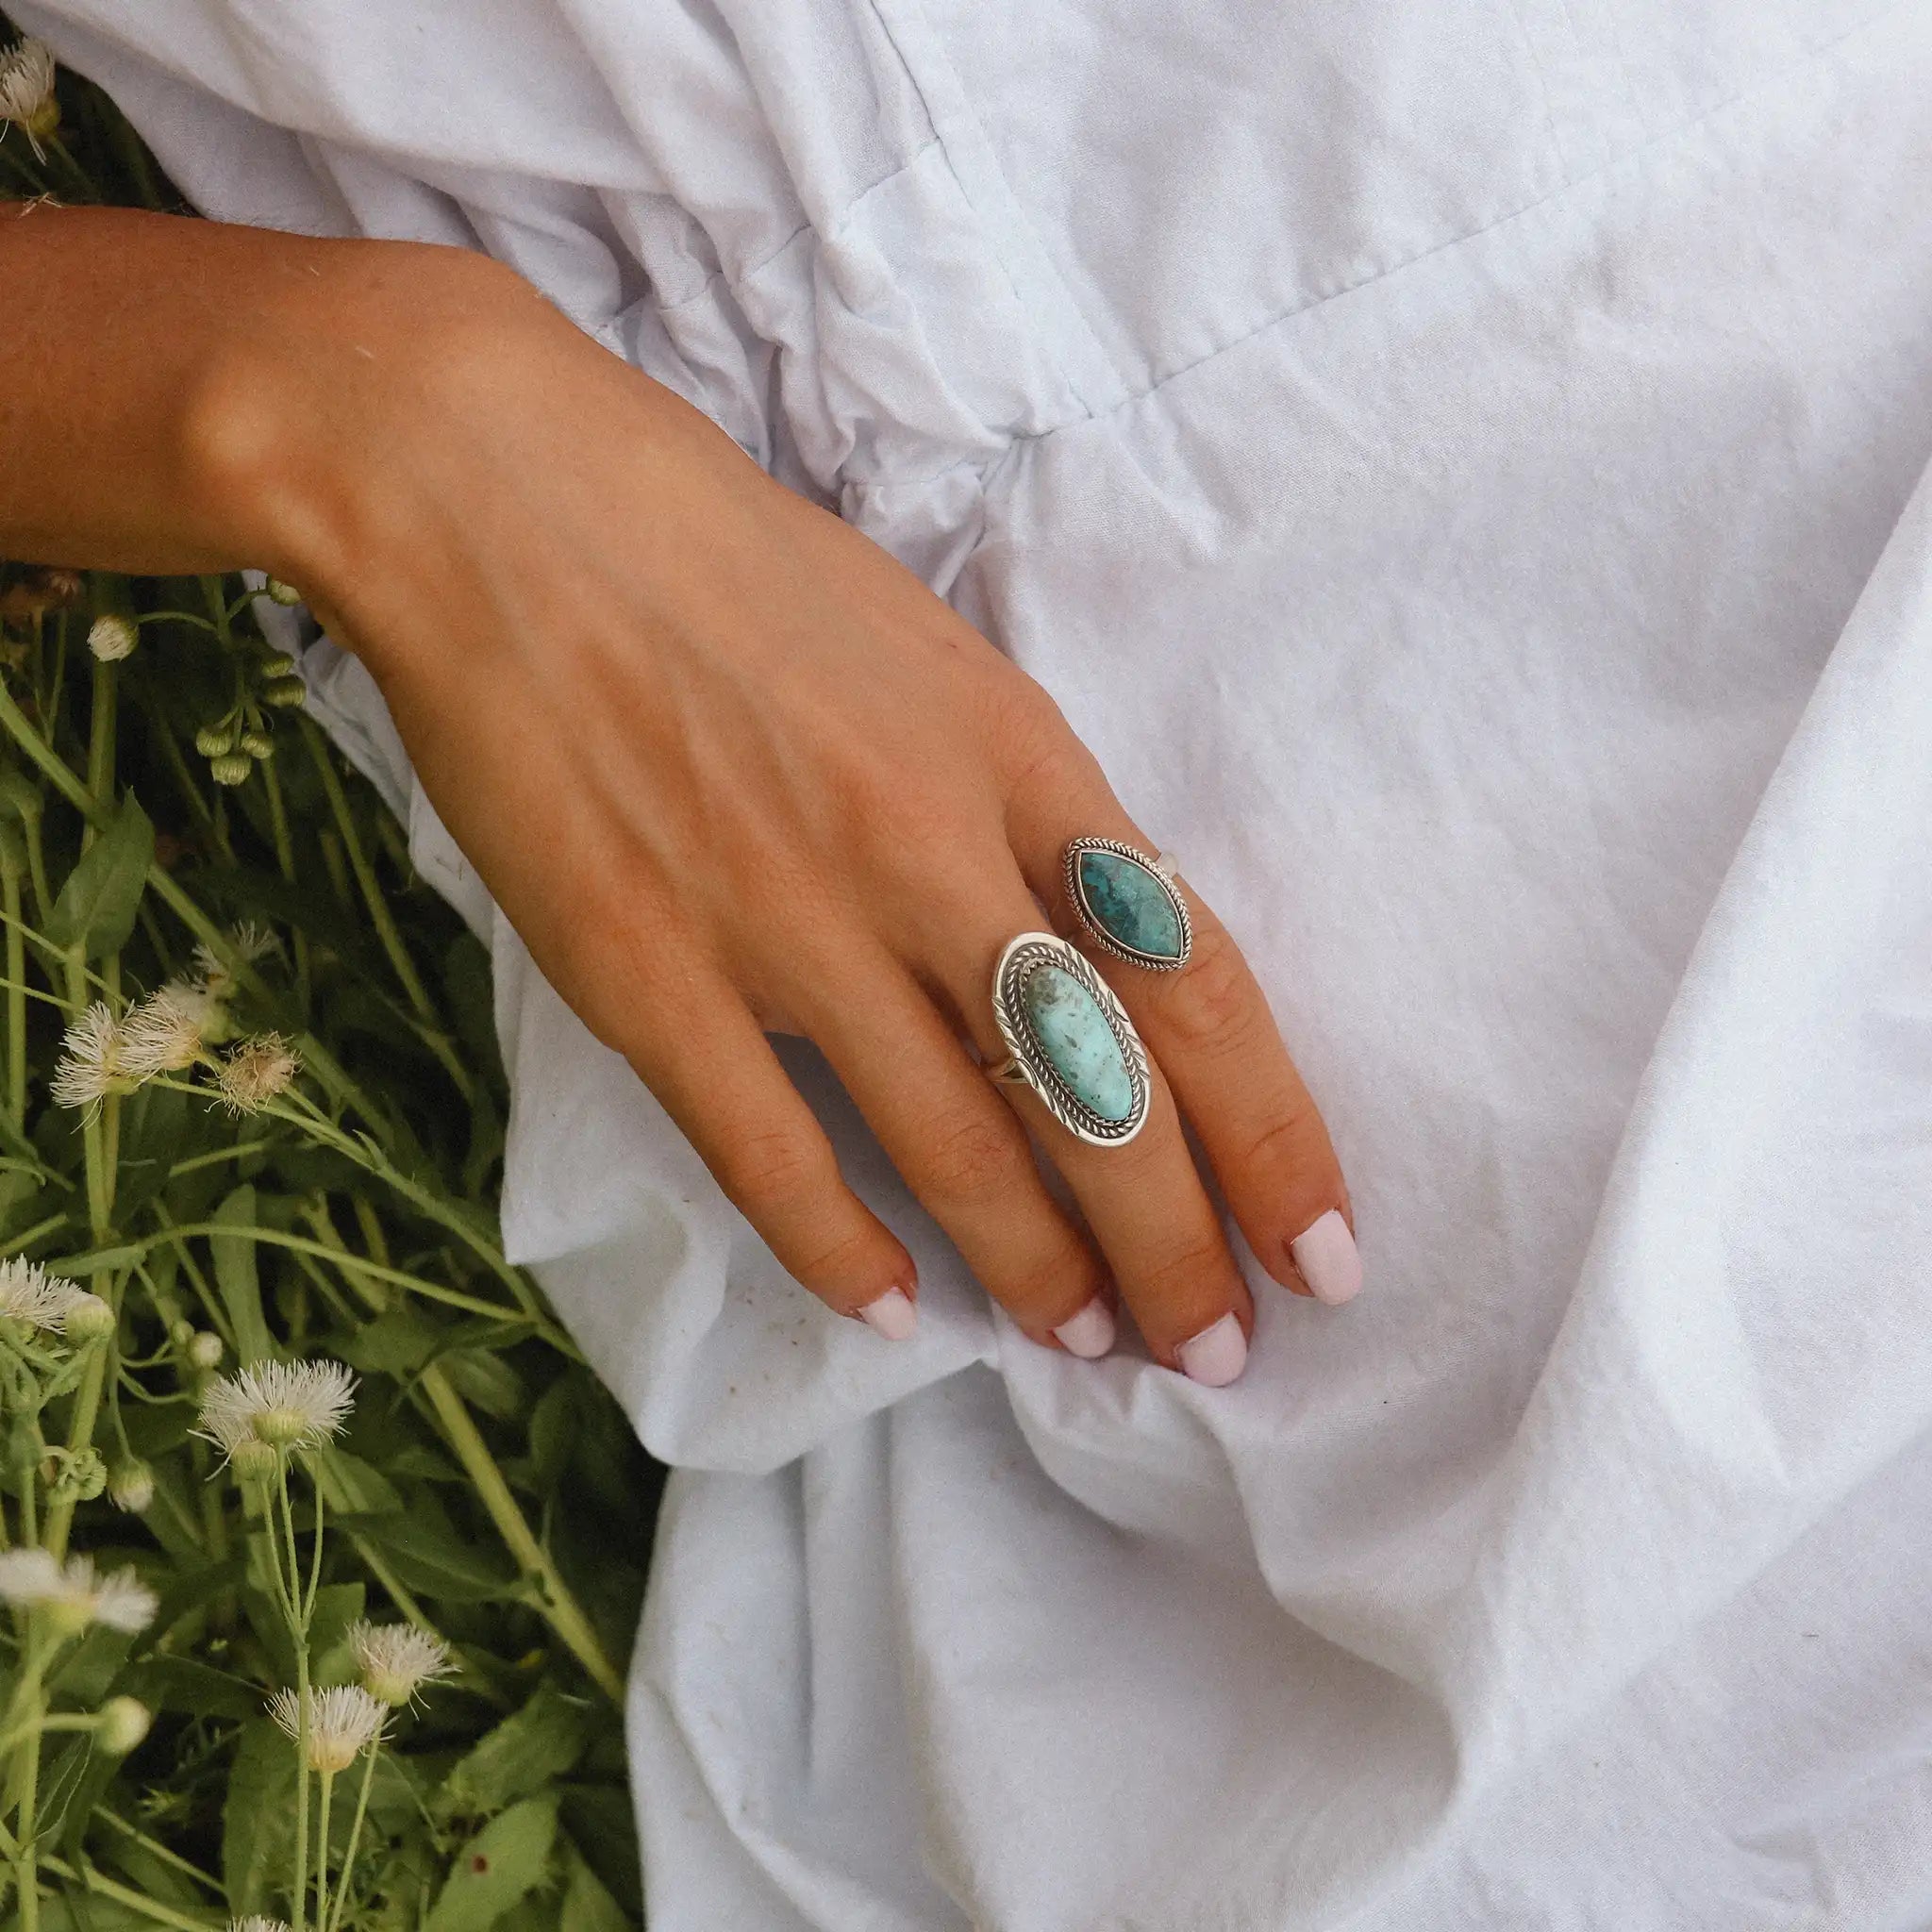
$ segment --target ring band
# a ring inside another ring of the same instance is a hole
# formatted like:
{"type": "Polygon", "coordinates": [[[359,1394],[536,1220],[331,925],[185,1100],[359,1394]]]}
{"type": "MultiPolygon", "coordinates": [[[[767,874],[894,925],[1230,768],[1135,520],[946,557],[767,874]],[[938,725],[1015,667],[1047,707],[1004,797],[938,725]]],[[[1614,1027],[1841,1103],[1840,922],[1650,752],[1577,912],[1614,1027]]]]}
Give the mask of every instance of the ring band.
{"type": "Polygon", "coordinates": [[[1191,921],[1175,878],[1176,863],[1168,852],[1152,858],[1124,842],[1108,838],[1074,838],[1064,850],[1063,866],[1067,897],[1081,924],[1105,951],[1126,962],[1153,971],[1176,971],[1186,964],[1191,953],[1191,921]]]}
{"type": "Polygon", "coordinates": [[[997,1027],[1009,1052],[1007,1059],[986,1070],[996,1083],[1029,1086],[1060,1124],[1089,1145],[1118,1146],[1135,1138],[1147,1119],[1152,1092],[1147,1053],[1123,1005],[1088,959],[1066,941],[1054,934],[1025,931],[1007,942],[994,972],[991,997],[997,1027]]]}

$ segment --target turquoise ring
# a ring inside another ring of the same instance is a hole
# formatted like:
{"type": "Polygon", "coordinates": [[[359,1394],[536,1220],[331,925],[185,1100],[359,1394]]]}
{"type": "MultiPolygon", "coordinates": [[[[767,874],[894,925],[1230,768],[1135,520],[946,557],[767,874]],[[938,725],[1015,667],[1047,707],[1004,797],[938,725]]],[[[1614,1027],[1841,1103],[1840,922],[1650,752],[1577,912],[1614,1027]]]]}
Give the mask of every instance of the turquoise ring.
{"type": "Polygon", "coordinates": [[[1186,965],[1191,950],[1191,925],[1186,903],[1175,882],[1175,863],[1168,853],[1153,858],[1116,840],[1093,837],[1073,839],[1064,850],[1064,873],[1068,898],[1081,924],[1105,951],[1131,964],[1156,971],[1174,971],[1186,965]]]}
{"type": "Polygon", "coordinates": [[[994,971],[991,999],[996,1024],[1010,1057],[987,1072],[995,1081],[1029,1087],[1061,1125],[1090,1145],[1119,1145],[1132,1140],[1146,1122],[1152,1093],[1147,1054],[1124,1007],[1089,959],[1066,941],[1051,933],[1024,932],[1007,942],[994,971]]]}

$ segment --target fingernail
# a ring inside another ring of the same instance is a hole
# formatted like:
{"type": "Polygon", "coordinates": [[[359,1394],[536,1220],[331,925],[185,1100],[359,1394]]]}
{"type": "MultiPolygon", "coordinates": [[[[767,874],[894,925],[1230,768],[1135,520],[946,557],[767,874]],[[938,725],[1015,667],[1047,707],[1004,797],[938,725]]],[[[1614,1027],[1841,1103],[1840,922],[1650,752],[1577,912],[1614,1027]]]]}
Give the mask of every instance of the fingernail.
{"type": "Polygon", "coordinates": [[[1290,1243],[1290,1251],[1297,1270],[1316,1298],[1333,1307],[1347,1303],[1360,1291],[1364,1275],[1357,1244],[1340,1210],[1329,1209],[1290,1243]]]}
{"type": "Polygon", "coordinates": [[[1050,1331],[1069,1353],[1084,1359],[1093,1359],[1105,1356],[1113,1346],[1116,1335],[1114,1315],[1104,1298],[1096,1296],[1069,1320],[1050,1331]]]}
{"type": "Polygon", "coordinates": [[[1242,1372],[1248,1354],[1248,1345],[1238,1317],[1232,1311],[1178,1347],[1176,1359],[1187,1377],[1208,1387],[1223,1387],[1233,1382],[1242,1372]]]}
{"type": "Polygon", "coordinates": [[[903,1290],[893,1288],[858,1310],[859,1317],[877,1333],[891,1341],[910,1340],[916,1331],[916,1307],[903,1290]]]}

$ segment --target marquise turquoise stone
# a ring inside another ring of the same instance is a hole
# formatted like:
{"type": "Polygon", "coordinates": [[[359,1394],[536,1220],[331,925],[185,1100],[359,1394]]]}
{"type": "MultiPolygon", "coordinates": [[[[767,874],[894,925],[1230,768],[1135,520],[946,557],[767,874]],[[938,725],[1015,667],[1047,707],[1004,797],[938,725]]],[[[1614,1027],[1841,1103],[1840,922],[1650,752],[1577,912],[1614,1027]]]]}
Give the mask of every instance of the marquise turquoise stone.
{"type": "Polygon", "coordinates": [[[1159,878],[1141,864],[1107,851],[1091,850],[1078,855],[1079,878],[1085,905],[1098,924],[1124,945],[1153,958],[1180,958],[1183,949],[1183,934],[1175,909],[1159,878]]]}
{"type": "Polygon", "coordinates": [[[1028,1030],[1068,1090],[1099,1118],[1112,1123],[1127,1120],[1133,1109],[1133,1088],[1126,1062],[1100,1005],[1080,982],[1060,967],[1043,963],[1027,975],[1021,999],[1028,1030]]]}

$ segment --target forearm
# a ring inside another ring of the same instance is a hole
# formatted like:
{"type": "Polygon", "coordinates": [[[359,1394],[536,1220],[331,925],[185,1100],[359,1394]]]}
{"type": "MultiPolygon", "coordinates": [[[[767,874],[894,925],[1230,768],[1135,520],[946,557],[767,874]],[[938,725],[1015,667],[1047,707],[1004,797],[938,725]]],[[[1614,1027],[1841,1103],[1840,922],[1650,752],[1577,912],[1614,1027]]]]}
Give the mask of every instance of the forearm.
{"type": "Polygon", "coordinates": [[[256,565],[283,573],[300,569],[307,477],[325,458],[325,444],[411,353],[423,328],[503,299],[508,275],[458,251],[394,243],[324,240],[129,210],[0,203],[0,554],[30,561],[171,575],[256,565]]]}

